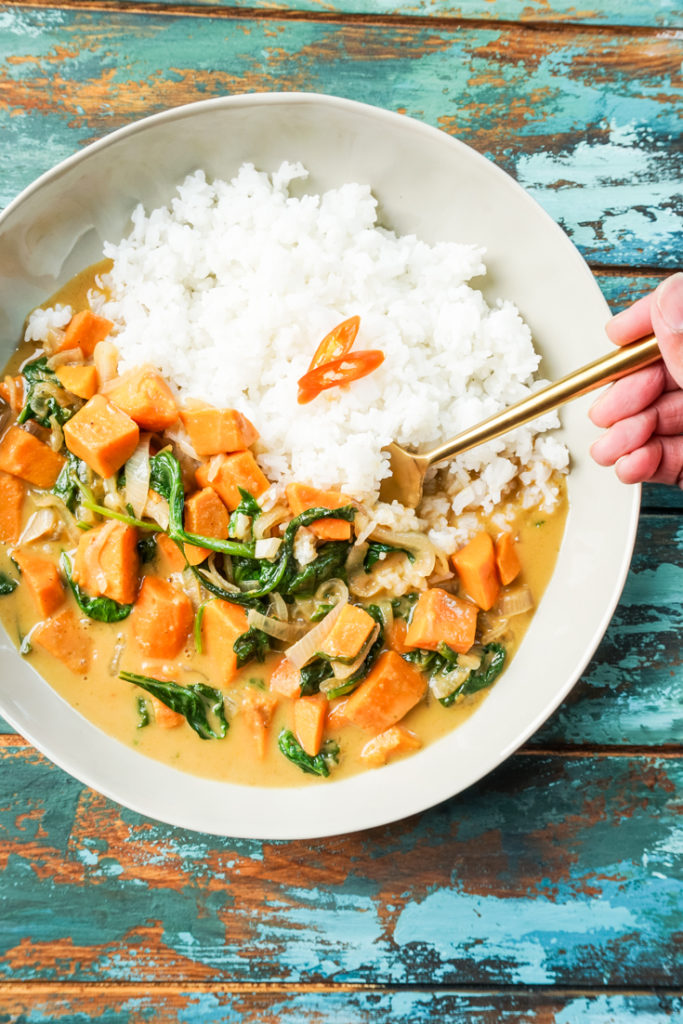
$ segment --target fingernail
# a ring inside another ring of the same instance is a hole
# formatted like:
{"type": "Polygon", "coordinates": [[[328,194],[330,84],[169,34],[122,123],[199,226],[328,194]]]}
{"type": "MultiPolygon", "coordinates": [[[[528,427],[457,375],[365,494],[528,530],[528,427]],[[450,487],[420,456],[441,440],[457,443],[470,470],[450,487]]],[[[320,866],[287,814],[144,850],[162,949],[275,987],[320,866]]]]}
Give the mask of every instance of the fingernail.
{"type": "Polygon", "coordinates": [[[679,272],[665,280],[657,290],[655,294],[657,309],[668,328],[675,333],[683,333],[683,273],[679,272]]]}

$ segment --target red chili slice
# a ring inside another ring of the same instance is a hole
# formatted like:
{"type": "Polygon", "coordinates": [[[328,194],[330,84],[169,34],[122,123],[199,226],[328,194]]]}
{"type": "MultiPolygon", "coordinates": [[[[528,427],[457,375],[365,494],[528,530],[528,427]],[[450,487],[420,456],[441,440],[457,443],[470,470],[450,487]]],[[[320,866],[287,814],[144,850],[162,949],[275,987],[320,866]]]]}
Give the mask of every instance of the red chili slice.
{"type": "Polygon", "coordinates": [[[298,382],[299,389],[298,398],[298,404],[305,404],[311,401],[322,391],[340,385],[344,385],[367,375],[376,369],[384,360],[384,353],[379,350],[366,350],[352,353],[330,361],[307,372],[298,382]]]}
{"type": "Polygon", "coordinates": [[[323,338],[314,355],[309,366],[309,372],[322,365],[345,355],[351,348],[359,330],[360,322],[360,316],[354,316],[339,324],[323,338]]]}

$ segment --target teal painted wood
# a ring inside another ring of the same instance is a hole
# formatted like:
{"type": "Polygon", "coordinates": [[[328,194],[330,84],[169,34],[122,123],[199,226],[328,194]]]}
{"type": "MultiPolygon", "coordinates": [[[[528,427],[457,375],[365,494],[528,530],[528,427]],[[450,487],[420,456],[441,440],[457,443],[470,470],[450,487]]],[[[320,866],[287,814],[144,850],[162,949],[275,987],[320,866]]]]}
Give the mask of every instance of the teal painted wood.
{"type": "Polygon", "coordinates": [[[0,976],[6,980],[130,982],[355,983],[438,987],[558,985],[579,988],[625,986],[630,990],[681,985],[680,929],[683,901],[680,804],[683,764],[675,758],[517,756],[459,797],[408,821],[365,833],[314,842],[253,842],[202,836],[150,822],[89,791],[22,745],[3,749],[0,776],[0,854],[3,870],[0,976]]]}
{"type": "Polygon", "coordinates": [[[193,991],[138,993],[100,990],[71,995],[56,987],[51,990],[16,996],[10,991],[0,997],[6,1013],[0,1013],[1,1024],[44,1024],[66,1020],[71,1024],[90,1024],[94,1018],[100,1024],[160,1024],[263,1024],[273,1022],[280,1024],[376,1024],[377,1020],[400,1024],[433,1024],[434,1020],[455,1024],[573,1024],[679,1024],[683,1019],[683,999],[672,994],[577,994],[563,996],[541,991],[530,993],[423,991],[299,991],[253,992],[193,991]]]}
{"type": "Polygon", "coordinates": [[[460,137],[512,173],[566,230],[591,262],[622,266],[674,266],[683,261],[676,212],[680,202],[681,158],[672,145],[679,130],[676,107],[680,58],[679,43],[671,33],[578,29],[568,35],[550,27],[528,30],[516,25],[381,24],[167,16],[108,11],[105,18],[96,11],[9,8],[0,15],[0,129],[4,135],[0,160],[0,203],[4,204],[40,173],[88,142],[138,117],[182,103],[227,93],[297,89],[337,94],[406,113],[460,137]]]}
{"type": "MultiPolygon", "coordinates": [[[[547,22],[569,24],[654,26],[665,27],[680,25],[683,20],[675,0],[651,0],[647,5],[638,0],[602,0],[578,7],[574,0],[553,0],[552,5],[546,0],[458,0],[397,0],[393,3],[380,0],[271,0],[191,0],[186,6],[224,7],[226,11],[237,10],[259,11],[272,15],[277,11],[302,11],[318,14],[360,14],[373,16],[444,17],[456,19],[510,20],[516,22],[547,22]]],[[[177,6],[176,0],[160,0],[170,7],[177,6]]],[[[160,1],[158,0],[138,0],[142,3],[160,1]]]]}

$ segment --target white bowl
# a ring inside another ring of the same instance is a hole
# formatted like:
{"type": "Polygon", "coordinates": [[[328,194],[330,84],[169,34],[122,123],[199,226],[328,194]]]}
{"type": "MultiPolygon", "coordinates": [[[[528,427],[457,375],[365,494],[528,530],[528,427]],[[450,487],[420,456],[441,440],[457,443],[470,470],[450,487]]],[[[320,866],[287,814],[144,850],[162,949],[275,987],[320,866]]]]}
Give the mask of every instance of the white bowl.
{"type": "MultiPolygon", "coordinates": [[[[61,163],[30,186],[0,215],[0,332],[7,359],[29,309],[44,300],[76,272],[100,258],[103,240],[117,240],[128,231],[130,213],[140,200],[148,209],[169,201],[181,178],[200,166],[211,176],[229,178],[245,160],[264,170],[275,170],[283,160],[300,161],[311,171],[308,187],[315,192],[351,181],[368,182],[379,200],[381,222],[400,233],[413,232],[430,242],[449,239],[485,245],[488,274],[481,288],[486,296],[513,299],[533,331],[546,377],[557,378],[607,350],[603,327],[610,313],[588,268],[565,234],[511,178],[479,154],[443,133],[408,118],[352,101],[297,93],[238,96],[191,104],[143,120],[116,132],[61,163]]],[[[630,561],[639,511],[639,488],[626,488],[590,460],[587,448],[596,435],[586,416],[587,398],[564,409],[562,434],[572,453],[567,527],[554,575],[516,658],[477,711],[459,728],[408,759],[337,782],[286,789],[241,787],[186,775],[139,754],[100,732],[63,701],[17,653],[6,637],[0,655],[0,713],[49,758],[79,780],[124,805],[156,819],[195,830],[247,838],[312,838],[377,826],[416,813],[463,790],[489,772],[532,735],[569,692],[597,647],[617,603],[630,561]]]]}

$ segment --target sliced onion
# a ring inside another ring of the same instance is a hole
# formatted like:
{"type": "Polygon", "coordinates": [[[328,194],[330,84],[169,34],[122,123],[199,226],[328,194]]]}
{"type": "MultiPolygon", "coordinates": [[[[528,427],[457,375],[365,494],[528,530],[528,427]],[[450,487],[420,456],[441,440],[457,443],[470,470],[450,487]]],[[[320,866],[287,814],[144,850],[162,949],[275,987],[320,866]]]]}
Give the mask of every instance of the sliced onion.
{"type": "Polygon", "coordinates": [[[351,577],[362,570],[365,557],[368,550],[368,544],[363,541],[357,541],[351,548],[347,557],[345,568],[348,576],[351,577]]]}
{"type": "Polygon", "coordinates": [[[243,513],[235,513],[231,523],[231,536],[238,540],[247,540],[249,536],[251,528],[251,518],[243,513]]]}
{"type": "Polygon", "coordinates": [[[156,522],[163,530],[167,530],[169,525],[169,511],[167,501],[154,491],[149,490],[143,512],[144,516],[150,518],[156,522]]]}
{"type": "Polygon", "coordinates": [[[182,425],[179,423],[164,431],[164,436],[178,449],[186,456],[197,463],[202,462],[196,451],[191,443],[188,433],[182,425]]]}
{"type": "Polygon", "coordinates": [[[267,538],[256,541],[254,549],[254,557],[257,559],[264,559],[271,560],[276,557],[282,544],[282,540],[278,538],[267,538]]]}
{"type": "Polygon", "coordinates": [[[522,585],[502,595],[498,601],[497,610],[501,616],[511,617],[528,611],[534,608],[534,603],[530,588],[526,585],[522,585]]]}
{"type": "Polygon", "coordinates": [[[261,630],[268,635],[291,643],[301,637],[302,633],[306,628],[306,624],[296,623],[289,623],[276,618],[264,615],[255,609],[249,609],[247,615],[247,623],[249,627],[253,627],[261,630]]]}
{"type": "Polygon", "coordinates": [[[341,601],[325,616],[325,618],[311,629],[296,643],[285,651],[285,655],[295,667],[301,669],[320,650],[323,643],[342,611],[346,603],[341,601]]]}
{"type": "Polygon", "coordinates": [[[191,602],[195,610],[201,604],[202,596],[199,580],[190,569],[186,568],[180,575],[180,581],[182,589],[191,602]]]}
{"type": "Polygon", "coordinates": [[[151,468],[149,454],[149,448],[150,438],[149,434],[142,434],[135,450],[125,465],[125,494],[126,502],[132,506],[134,517],[140,519],[144,512],[148,497],[151,468]]]}
{"type": "Polygon", "coordinates": [[[115,511],[122,511],[124,506],[119,492],[117,486],[117,477],[113,475],[107,478],[102,478],[101,482],[104,494],[102,501],[104,506],[115,511]]]}
{"type": "Polygon", "coordinates": [[[212,553],[209,557],[207,563],[206,574],[213,583],[225,590],[229,592],[236,593],[240,593],[240,588],[220,574],[216,568],[216,553],[212,553]]]}
{"type": "Polygon", "coordinates": [[[481,634],[481,643],[485,645],[497,639],[507,631],[508,627],[508,619],[500,617],[491,618],[487,617],[484,619],[485,612],[480,618],[480,622],[483,627],[481,634]]]}
{"type": "Polygon", "coordinates": [[[276,504],[268,511],[263,513],[255,519],[253,526],[255,540],[264,539],[272,528],[290,519],[292,514],[287,507],[281,504],[276,504]]]}
{"type": "Polygon", "coordinates": [[[111,676],[118,676],[121,658],[126,646],[126,641],[124,633],[118,633],[116,641],[113,650],[112,657],[108,666],[108,671],[111,676]]]}
{"type": "Polygon", "coordinates": [[[315,593],[314,598],[316,604],[333,602],[336,603],[344,603],[348,602],[349,596],[349,591],[345,582],[339,578],[332,578],[319,585],[315,593]]]}
{"type": "Polygon", "coordinates": [[[79,364],[84,362],[84,355],[81,347],[75,347],[54,353],[47,361],[48,368],[53,370],[67,364],[79,364]]]}
{"type": "Polygon", "coordinates": [[[50,417],[50,437],[48,442],[53,451],[59,452],[64,445],[64,436],[62,426],[55,417],[50,417]]]}
{"type": "Polygon", "coordinates": [[[53,536],[58,532],[61,525],[61,521],[54,508],[45,507],[40,509],[29,517],[25,527],[20,536],[17,543],[20,545],[34,541],[43,537],[53,536]]]}
{"type": "Polygon", "coordinates": [[[351,664],[345,664],[335,661],[331,663],[335,681],[342,681],[353,675],[362,665],[371,647],[376,640],[379,634],[380,625],[375,626],[358,655],[351,664]]]}
{"type": "Polygon", "coordinates": [[[97,372],[100,390],[103,390],[104,385],[116,378],[118,367],[118,351],[115,345],[111,342],[103,340],[97,343],[94,349],[93,355],[93,359],[97,372]]]}
{"type": "Polygon", "coordinates": [[[371,533],[370,538],[395,547],[411,550],[415,557],[412,567],[413,572],[426,578],[434,571],[437,554],[437,549],[426,535],[416,531],[408,531],[402,532],[394,531],[385,527],[377,527],[371,533]]]}
{"type": "Polygon", "coordinates": [[[274,591],[269,594],[270,602],[270,608],[273,616],[283,621],[287,621],[289,617],[289,609],[281,594],[275,591],[274,591]]]}
{"type": "Polygon", "coordinates": [[[394,617],[392,604],[390,599],[384,599],[377,600],[376,604],[379,609],[382,618],[385,631],[388,632],[393,625],[394,617]]]}

